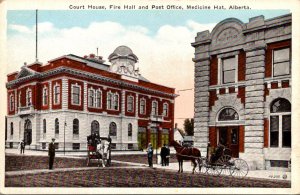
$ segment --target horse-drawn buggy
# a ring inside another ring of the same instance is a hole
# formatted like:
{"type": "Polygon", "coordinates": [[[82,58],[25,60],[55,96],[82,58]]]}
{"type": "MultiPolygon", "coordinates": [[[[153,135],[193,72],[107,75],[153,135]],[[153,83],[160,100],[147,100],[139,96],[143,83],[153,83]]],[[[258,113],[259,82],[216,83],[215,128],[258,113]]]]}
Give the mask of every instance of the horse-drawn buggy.
{"type": "Polygon", "coordinates": [[[98,162],[98,166],[100,166],[100,161],[102,165],[102,167],[109,166],[111,165],[111,138],[109,137],[100,137],[96,135],[92,135],[87,137],[88,142],[87,143],[87,166],[89,166],[92,160],[97,160],[98,162]]]}
{"type": "Polygon", "coordinates": [[[239,176],[243,177],[248,174],[249,168],[247,163],[245,160],[238,158],[233,158],[231,155],[231,150],[222,145],[218,145],[214,150],[212,147],[208,146],[207,151],[207,156],[202,158],[200,150],[194,147],[185,147],[174,141],[172,143],[176,151],[176,156],[178,160],[179,164],[179,172],[183,172],[182,168],[183,160],[191,160],[194,165],[193,170],[193,174],[195,171],[200,173],[212,175],[220,175],[222,172],[224,175],[239,176]]]}

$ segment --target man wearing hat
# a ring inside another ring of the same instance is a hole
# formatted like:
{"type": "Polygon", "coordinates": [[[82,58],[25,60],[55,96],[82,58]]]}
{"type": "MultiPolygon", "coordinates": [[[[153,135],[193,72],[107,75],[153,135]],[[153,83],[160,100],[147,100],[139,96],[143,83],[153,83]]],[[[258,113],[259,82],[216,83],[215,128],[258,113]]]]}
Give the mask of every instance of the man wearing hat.
{"type": "Polygon", "coordinates": [[[53,165],[55,154],[55,148],[54,141],[55,143],[55,138],[52,138],[52,142],[50,142],[48,148],[49,164],[49,169],[53,169],[53,165]]]}

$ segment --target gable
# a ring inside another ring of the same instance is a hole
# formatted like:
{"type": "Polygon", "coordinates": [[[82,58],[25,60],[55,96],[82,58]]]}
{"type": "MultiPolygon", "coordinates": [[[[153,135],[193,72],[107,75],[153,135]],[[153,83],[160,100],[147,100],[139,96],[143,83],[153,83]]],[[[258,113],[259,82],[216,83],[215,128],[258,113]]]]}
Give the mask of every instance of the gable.
{"type": "Polygon", "coordinates": [[[33,75],[35,74],[35,70],[34,72],[33,70],[28,68],[24,66],[24,68],[23,66],[20,72],[17,76],[16,78],[18,79],[21,78],[33,75]]]}

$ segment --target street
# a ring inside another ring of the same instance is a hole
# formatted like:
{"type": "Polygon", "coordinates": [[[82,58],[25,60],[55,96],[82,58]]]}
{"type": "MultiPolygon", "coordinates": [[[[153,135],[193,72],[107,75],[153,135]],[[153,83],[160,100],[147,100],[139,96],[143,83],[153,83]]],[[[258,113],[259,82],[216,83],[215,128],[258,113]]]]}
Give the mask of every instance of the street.
{"type": "Polygon", "coordinates": [[[33,156],[8,154],[5,160],[5,169],[6,173],[5,180],[5,187],[251,187],[274,188],[291,188],[291,181],[251,178],[236,178],[229,176],[216,176],[204,175],[199,173],[193,174],[189,172],[179,173],[175,170],[163,169],[159,167],[155,168],[149,168],[146,164],[134,165],[126,164],[132,159],[132,155],[125,155],[119,158],[120,161],[113,161],[110,167],[97,167],[96,161],[87,167],[85,158],[72,158],[56,157],[54,165],[54,170],[48,171],[48,156],[33,156]],[[20,173],[20,169],[30,171],[25,173],[20,173]]]}

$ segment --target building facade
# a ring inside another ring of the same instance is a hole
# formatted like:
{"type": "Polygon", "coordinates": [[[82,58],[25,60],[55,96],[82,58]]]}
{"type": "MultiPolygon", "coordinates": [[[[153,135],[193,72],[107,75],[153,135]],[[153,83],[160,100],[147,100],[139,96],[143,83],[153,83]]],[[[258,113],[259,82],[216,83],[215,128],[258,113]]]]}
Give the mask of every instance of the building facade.
{"type": "Polygon", "coordinates": [[[208,142],[215,148],[219,142],[230,148],[234,157],[238,157],[247,161],[251,169],[288,169],[291,156],[291,47],[292,36],[291,31],[292,19],[290,14],[266,20],[261,16],[250,18],[248,24],[234,18],[228,18],[218,23],[211,32],[205,31],[197,33],[195,41],[192,45],[195,49],[195,56],[193,60],[195,64],[195,130],[194,143],[205,155],[208,142]]]}
{"type": "Polygon", "coordinates": [[[143,77],[136,66],[138,59],[131,49],[126,46],[118,46],[108,58],[112,65],[105,64],[101,57],[92,55],[81,57],[70,54],[52,60],[44,65],[38,62],[22,66],[21,71],[12,73],[7,76],[7,97],[8,101],[7,112],[7,130],[6,147],[16,147],[23,138],[28,149],[46,150],[52,137],[56,137],[56,147],[60,150],[87,150],[87,136],[94,132],[98,132],[101,138],[109,135],[112,139],[112,148],[118,150],[134,150],[146,148],[150,141],[156,147],[168,142],[173,139],[175,89],[152,83],[143,77]]]}

